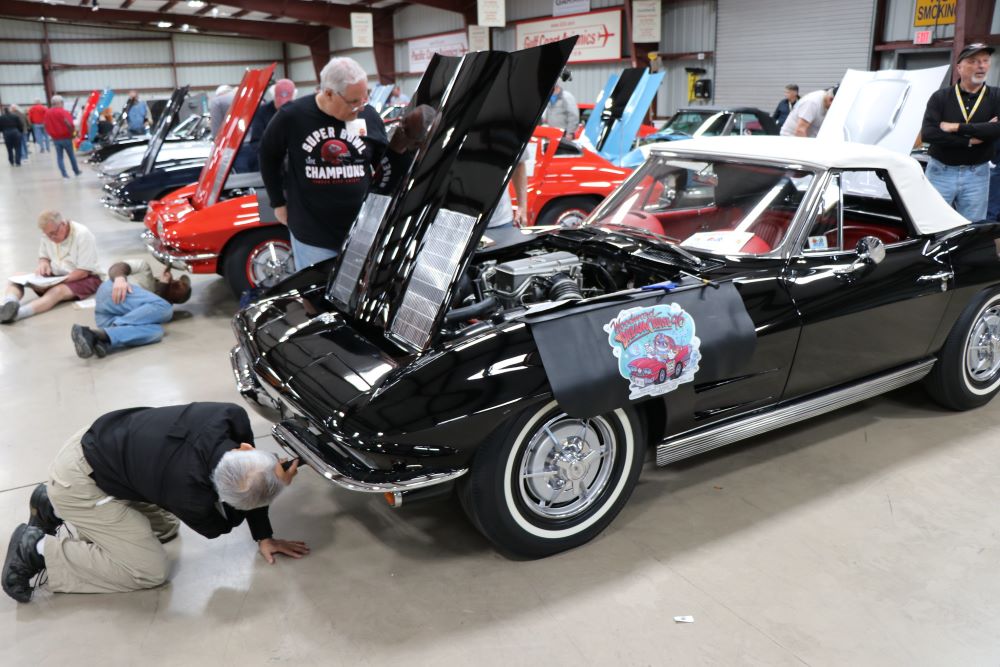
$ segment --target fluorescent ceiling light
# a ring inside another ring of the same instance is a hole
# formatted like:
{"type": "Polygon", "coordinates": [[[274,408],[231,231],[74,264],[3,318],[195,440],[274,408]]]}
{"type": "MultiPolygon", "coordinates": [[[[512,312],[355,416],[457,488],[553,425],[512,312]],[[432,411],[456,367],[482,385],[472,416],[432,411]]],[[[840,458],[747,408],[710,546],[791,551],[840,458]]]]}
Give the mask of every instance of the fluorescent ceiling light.
{"type": "Polygon", "coordinates": [[[187,5],[192,8],[201,8],[206,6],[207,2],[200,0],[188,0],[187,5]]]}
{"type": "Polygon", "coordinates": [[[164,21],[160,21],[156,23],[156,26],[160,28],[168,28],[172,27],[173,23],[172,22],[164,21]]]}

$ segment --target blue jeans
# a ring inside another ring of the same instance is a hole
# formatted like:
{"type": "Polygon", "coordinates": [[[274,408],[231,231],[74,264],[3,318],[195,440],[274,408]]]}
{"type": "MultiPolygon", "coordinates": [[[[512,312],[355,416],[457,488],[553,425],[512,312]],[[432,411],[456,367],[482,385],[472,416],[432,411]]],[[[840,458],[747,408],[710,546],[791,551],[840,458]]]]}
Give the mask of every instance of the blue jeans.
{"type": "Polygon", "coordinates": [[[340,250],[324,248],[302,243],[295,238],[294,234],[290,234],[295,270],[299,271],[307,267],[338,255],[340,250]]]}
{"type": "Polygon", "coordinates": [[[110,350],[118,349],[122,347],[143,345],[161,341],[164,332],[161,325],[172,318],[173,311],[170,303],[158,296],[136,285],[132,284],[132,290],[121,304],[115,304],[111,299],[113,282],[107,279],[101,285],[95,295],[95,319],[98,327],[106,332],[110,340],[110,350]]]}
{"type": "Polygon", "coordinates": [[[36,144],[39,148],[39,152],[49,152],[51,149],[49,141],[50,141],[49,136],[45,130],[44,124],[34,124],[32,128],[34,135],[36,144]]]}
{"type": "Polygon", "coordinates": [[[989,193],[987,211],[986,217],[991,220],[1000,220],[1000,156],[995,157],[996,163],[991,170],[989,184],[989,193]]]}
{"type": "Polygon", "coordinates": [[[26,159],[30,154],[28,143],[28,133],[24,131],[21,135],[21,149],[22,159],[26,159]]]}
{"type": "Polygon", "coordinates": [[[948,204],[952,206],[966,219],[975,222],[986,218],[990,175],[990,165],[989,161],[973,166],[948,166],[933,158],[929,158],[926,173],[927,178],[948,204]]]}
{"type": "Polygon", "coordinates": [[[72,145],[72,139],[53,139],[52,141],[55,146],[56,150],[57,163],[60,171],[63,177],[68,177],[64,164],[63,153],[68,154],[74,172],[77,176],[81,173],[76,161],[75,156],[74,149],[72,145]]]}

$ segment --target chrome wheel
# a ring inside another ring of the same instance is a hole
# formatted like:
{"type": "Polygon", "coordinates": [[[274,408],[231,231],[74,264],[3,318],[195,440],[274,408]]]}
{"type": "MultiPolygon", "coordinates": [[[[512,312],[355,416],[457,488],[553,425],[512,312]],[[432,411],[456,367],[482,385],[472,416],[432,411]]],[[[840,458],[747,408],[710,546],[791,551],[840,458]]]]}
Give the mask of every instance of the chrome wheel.
{"type": "Polygon", "coordinates": [[[966,368],[970,378],[974,381],[984,383],[993,380],[1000,369],[1000,306],[993,306],[981,312],[971,329],[966,345],[966,368]]]}
{"type": "Polygon", "coordinates": [[[552,520],[569,518],[584,512],[598,500],[611,478],[618,447],[615,431],[603,417],[581,420],[561,413],[547,422],[535,432],[521,456],[518,481],[521,499],[526,507],[536,515],[552,520]]]}
{"type": "Polygon", "coordinates": [[[556,222],[559,226],[566,228],[577,227],[588,217],[589,212],[579,209],[570,209],[563,212],[557,217],[556,222]]]}
{"type": "Polygon", "coordinates": [[[281,240],[271,240],[260,244],[253,248],[246,260],[247,277],[252,285],[258,287],[269,287],[285,277],[294,273],[291,247],[288,242],[281,240]]]}

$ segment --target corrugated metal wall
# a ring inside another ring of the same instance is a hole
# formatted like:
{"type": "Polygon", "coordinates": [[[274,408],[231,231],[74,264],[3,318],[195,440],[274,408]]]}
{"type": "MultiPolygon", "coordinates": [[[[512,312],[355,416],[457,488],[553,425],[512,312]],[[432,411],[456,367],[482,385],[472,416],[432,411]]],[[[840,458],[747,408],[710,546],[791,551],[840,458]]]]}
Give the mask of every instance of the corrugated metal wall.
{"type": "MultiPolygon", "coordinates": [[[[396,39],[405,39],[426,35],[456,31],[465,29],[465,22],[461,14],[419,5],[409,5],[397,11],[393,17],[393,28],[396,39]]],[[[397,70],[400,64],[397,59],[397,70]]],[[[512,20],[508,15],[508,21],[512,20]]]]}
{"type": "MultiPolygon", "coordinates": [[[[250,39],[69,25],[61,23],[45,23],[51,40],[81,40],[96,39],[116,41],[54,41],[50,43],[50,54],[54,65],[53,82],[57,92],[67,92],[74,96],[107,86],[123,92],[131,88],[145,89],[144,97],[158,97],[174,89],[174,77],[170,64],[170,45],[172,39],[177,67],[177,83],[212,89],[221,83],[238,84],[247,66],[259,66],[278,62],[277,75],[284,76],[281,43],[250,39]],[[150,67],[121,67],[120,64],[146,64],[150,67]]],[[[0,19],[0,61],[26,63],[0,66],[0,98],[5,102],[28,102],[44,95],[40,44],[4,41],[4,38],[39,39],[43,38],[43,27],[39,22],[0,19]]],[[[305,60],[301,69],[312,78],[312,63],[305,60]]]]}
{"type": "Polygon", "coordinates": [[[311,54],[308,46],[297,44],[289,44],[287,48],[290,61],[290,70],[286,76],[296,82],[299,88],[301,93],[306,86],[311,86],[317,83],[317,78],[311,58],[311,54]]]}
{"type": "Polygon", "coordinates": [[[870,64],[875,0],[843,0],[835,3],[824,0],[802,0],[792,3],[781,0],[718,0],[718,21],[715,66],[715,102],[722,104],[748,104],[771,111],[783,95],[783,85],[796,82],[803,94],[839,82],[848,68],[867,70],[870,64]]]}
{"type": "MultiPolygon", "coordinates": [[[[659,50],[663,54],[703,53],[715,51],[716,37],[716,0],[681,0],[664,5],[662,12],[661,40],[659,50]]],[[[656,100],[655,116],[666,117],[674,113],[676,109],[689,104],[686,68],[699,68],[707,70],[703,77],[714,78],[714,61],[709,55],[700,61],[695,57],[683,60],[663,59],[663,65],[666,75],[656,100]]]]}
{"type": "Polygon", "coordinates": [[[351,30],[344,28],[334,28],[330,30],[329,40],[332,56],[345,56],[356,60],[369,76],[370,81],[377,82],[378,72],[375,61],[373,49],[361,49],[352,47],[351,30]]]}

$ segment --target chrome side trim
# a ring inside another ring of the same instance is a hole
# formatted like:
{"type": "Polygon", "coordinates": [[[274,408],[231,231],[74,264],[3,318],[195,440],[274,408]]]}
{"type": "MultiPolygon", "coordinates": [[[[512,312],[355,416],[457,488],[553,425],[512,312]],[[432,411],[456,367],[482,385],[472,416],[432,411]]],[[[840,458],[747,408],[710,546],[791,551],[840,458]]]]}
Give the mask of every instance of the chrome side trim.
{"type": "Polygon", "coordinates": [[[415,490],[451,481],[465,474],[468,470],[464,468],[444,473],[433,473],[394,483],[375,483],[359,481],[343,473],[317,456],[283,423],[278,423],[271,429],[275,441],[285,449],[304,460],[310,467],[333,483],[350,491],[369,493],[391,493],[415,490]]]}
{"type": "Polygon", "coordinates": [[[283,413],[283,406],[269,395],[263,388],[252,371],[249,361],[241,346],[237,345],[230,351],[230,360],[238,391],[245,400],[258,407],[275,412],[278,417],[283,413]]]}
{"type": "Polygon", "coordinates": [[[665,439],[657,445],[657,466],[663,466],[720,447],[853,404],[920,380],[930,373],[937,359],[928,359],[903,368],[861,382],[812,397],[799,400],[772,410],[716,424],[665,439]]]}

